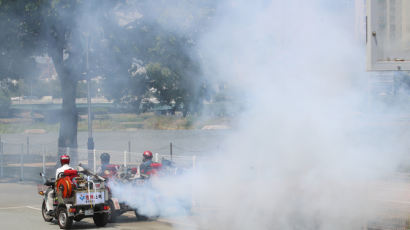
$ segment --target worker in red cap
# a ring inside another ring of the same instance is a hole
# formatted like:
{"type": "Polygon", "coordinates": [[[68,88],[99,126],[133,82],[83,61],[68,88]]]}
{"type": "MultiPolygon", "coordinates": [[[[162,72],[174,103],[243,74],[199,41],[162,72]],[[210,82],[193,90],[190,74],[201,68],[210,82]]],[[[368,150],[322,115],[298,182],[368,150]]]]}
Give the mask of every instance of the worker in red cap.
{"type": "Polygon", "coordinates": [[[144,175],[146,175],[151,169],[152,160],[153,156],[152,152],[147,150],[148,151],[144,151],[143,156],[143,161],[140,166],[140,173],[144,175]]]}
{"type": "MultiPolygon", "coordinates": [[[[61,177],[65,170],[73,169],[73,168],[69,166],[70,160],[70,159],[69,155],[65,154],[63,154],[60,158],[61,167],[59,167],[56,171],[56,178],[55,176],[56,182],[58,178],[61,177]]],[[[52,215],[52,214],[54,210],[53,202],[53,198],[55,193],[54,190],[50,189],[49,188],[46,192],[46,200],[45,198],[46,210],[47,210],[46,215],[52,215]]]]}
{"type": "Polygon", "coordinates": [[[69,155],[63,154],[65,155],[60,156],[60,159],[61,167],[59,167],[56,171],[56,180],[60,177],[61,177],[60,173],[64,173],[65,170],[70,170],[74,169],[70,166],[69,167],[70,159],[69,155]]]}

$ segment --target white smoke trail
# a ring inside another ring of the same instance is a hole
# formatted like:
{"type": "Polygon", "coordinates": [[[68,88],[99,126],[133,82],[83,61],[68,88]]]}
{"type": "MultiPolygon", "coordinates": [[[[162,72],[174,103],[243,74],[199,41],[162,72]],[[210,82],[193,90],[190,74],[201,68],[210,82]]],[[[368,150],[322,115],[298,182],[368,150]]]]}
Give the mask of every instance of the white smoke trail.
{"type": "Polygon", "coordinates": [[[125,203],[138,211],[139,214],[148,217],[168,217],[185,216],[189,214],[192,206],[192,189],[189,184],[192,179],[188,178],[188,175],[180,175],[156,177],[155,176],[144,181],[147,183],[132,183],[136,181],[129,181],[126,183],[120,183],[113,181],[109,183],[113,197],[118,199],[120,203],[125,203]]]}

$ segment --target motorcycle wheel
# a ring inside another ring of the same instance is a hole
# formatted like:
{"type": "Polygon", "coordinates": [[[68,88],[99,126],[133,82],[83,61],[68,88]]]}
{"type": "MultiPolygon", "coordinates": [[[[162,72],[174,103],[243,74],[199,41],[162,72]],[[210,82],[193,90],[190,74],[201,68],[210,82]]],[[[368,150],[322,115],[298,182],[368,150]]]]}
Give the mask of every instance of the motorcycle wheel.
{"type": "Polygon", "coordinates": [[[43,200],[42,207],[42,215],[45,222],[51,222],[53,218],[53,216],[47,215],[47,210],[45,200],[43,200]]]}
{"type": "Polygon", "coordinates": [[[106,215],[108,215],[107,220],[110,224],[111,223],[115,222],[120,213],[116,210],[115,211],[114,202],[113,204],[112,200],[109,200],[108,204],[110,208],[110,210],[108,214],[106,215]]]}
{"type": "Polygon", "coordinates": [[[98,213],[94,214],[93,218],[94,222],[97,227],[103,227],[107,224],[108,220],[108,214],[106,213],[98,213]]]}
{"type": "Polygon", "coordinates": [[[59,209],[58,207],[58,212],[57,216],[58,222],[60,229],[67,229],[71,228],[73,222],[73,218],[68,216],[68,215],[67,211],[65,207],[60,207],[59,209]]]}

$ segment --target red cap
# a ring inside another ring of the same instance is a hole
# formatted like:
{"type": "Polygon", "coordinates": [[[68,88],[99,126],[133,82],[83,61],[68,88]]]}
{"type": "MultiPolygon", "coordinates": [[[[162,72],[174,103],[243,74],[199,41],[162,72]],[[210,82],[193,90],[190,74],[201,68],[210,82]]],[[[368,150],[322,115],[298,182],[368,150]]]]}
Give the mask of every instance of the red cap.
{"type": "Polygon", "coordinates": [[[144,151],[143,156],[145,158],[152,158],[153,156],[152,152],[150,151],[144,151]]]}
{"type": "Polygon", "coordinates": [[[63,154],[60,158],[60,161],[61,165],[69,164],[70,163],[70,159],[69,155],[64,154],[64,156],[63,154]]]}

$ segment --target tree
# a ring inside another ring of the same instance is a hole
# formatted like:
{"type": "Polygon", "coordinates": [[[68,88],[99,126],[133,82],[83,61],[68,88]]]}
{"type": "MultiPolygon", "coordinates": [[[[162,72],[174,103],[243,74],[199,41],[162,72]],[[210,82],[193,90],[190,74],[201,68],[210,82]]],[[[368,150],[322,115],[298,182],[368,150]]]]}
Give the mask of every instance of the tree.
{"type": "MultiPolygon", "coordinates": [[[[177,108],[183,108],[184,116],[189,112],[200,112],[203,99],[208,95],[204,93],[208,87],[207,81],[201,77],[200,70],[198,62],[200,58],[195,49],[196,39],[205,27],[206,21],[211,14],[212,5],[201,5],[199,1],[192,1],[178,0],[173,2],[161,1],[154,7],[152,2],[143,0],[130,3],[136,5],[142,17],[127,24],[128,29],[114,32],[121,38],[139,38],[134,40],[130,39],[115,43],[115,49],[123,56],[121,64],[128,63],[127,68],[123,68],[124,72],[115,78],[106,78],[104,91],[108,97],[116,102],[126,106],[131,106],[135,112],[140,112],[141,103],[153,96],[163,105],[168,105],[172,107],[174,112],[177,108]],[[185,10],[181,5],[188,6],[185,10]],[[176,9],[174,4],[181,8],[176,9]],[[181,20],[185,23],[177,23],[181,20]]],[[[117,68],[112,65],[112,69],[117,68]]]]}
{"type": "Polygon", "coordinates": [[[35,56],[50,56],[59,78],[62,99],[63,99],[58,143],[60,155],[68,148],[77,149],[77,128],[78,116],[75,101],[79,81],[92,77],[100,76],[105,80],[104,92],[116,101],[129,103],[139,108],[142,100],[152,95],[156,96],[162,103],[175,106],[183,105],[186,114],[193,105],[200,105],[201,90],[207,82],[198,78],[200,70],[197,60],[198,56],[193,50],[196,38],[204,26],[198,26],[212,13],[212,4],[205,1],[176,0],[176,4],[161,0],[159,6],[147,0],[133,1],[89,0],[25,0],[13,1],[0,0],[0,27],[3,31],[0,35],[0,78],[35,79],[35,56]],[[181,5],[189,6],[186,11],[181,5]],[[183,24],[175,23],[182,19],[183,24]],[[176,14],[174,10],[183,11],[176,14]]]}
{"type": "MultiPolygon", "coordinates": [[[[114,3],[110,1],[50,0],[39,0],[35,1],[27,0],[19,1],[0,1],[0,26],[4,32],[0,37],[1,67],[0,74],[4,77],[20,78],[32,72],[33,57],[47,55],[52,58],[54,66],[57,72],[60,81],[62,100],[63,98],[58,144],[60,154],[64,153],[66,148],[77,149],[77,127],[78,117],[75,99],[78,81],[83,79],[93,71],[87,71],[84,52],[89,34],[97,29],[92,26],[90,18],[86,18],[85,12],[91,12],[92,7],[98,4],[100,10],[109,9],[114,3]],[[89,23],[79,24],[81,19],[89,23]]],[[[90,15],[105,17],[105,13],[90,15]]]]}

